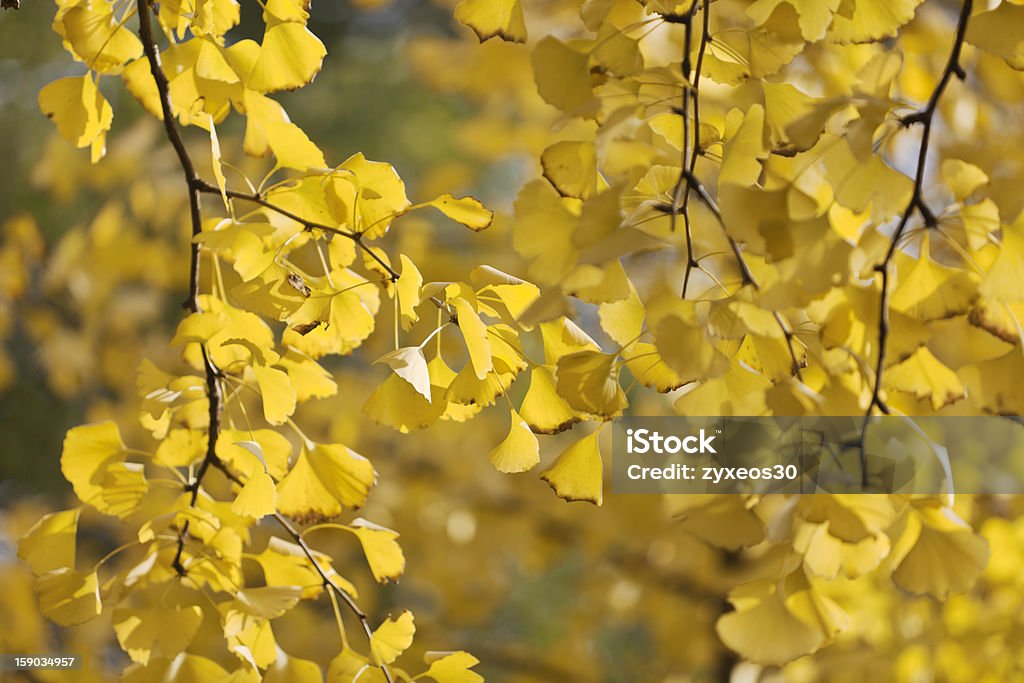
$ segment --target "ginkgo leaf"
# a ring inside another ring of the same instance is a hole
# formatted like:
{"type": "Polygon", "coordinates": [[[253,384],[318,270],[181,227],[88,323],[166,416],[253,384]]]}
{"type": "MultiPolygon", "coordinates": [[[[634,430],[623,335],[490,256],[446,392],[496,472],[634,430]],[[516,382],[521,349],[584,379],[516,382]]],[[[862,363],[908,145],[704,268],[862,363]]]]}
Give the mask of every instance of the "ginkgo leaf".
{"type": "Polygon", "coordinates": [[[370,639],[370,654],[372,663],[377,666],[390,664],[412,644],[415,630],[413,613],[405,611],[396,619],[387,619],[374,631],[370,639]]]}
{"type": "Polygon", "coordinates": [[[415,264],[403,253],[400,257],[401,265],[400,278],[395,282],[396,294],[398,296],[402,328],[408,330],[419,318],[416,309],[420,302],[420,296],[423,283],[423,278],[415,264]]]}
{"type": "Polygon", "coordinates": [[[532,431],[541,434],[554,434],[564,431],[580,420],[580,417],[558,393],[551,367],[536,365],[530,370],[530,386],[522,401],[520,412],[522,418],[532,431]]]}
{"type": "Polygon", "coordinates": [[[313,169],[323,169],[326,165],[323,153],[298,126],[289,122],[267,122],[263,127],[268,146],[276,158],[279,166],[302,171],[313,169]]]}
{"type": "Polygon", "coordinates": [[[144,472],[144,466],[140,463],[114,462],[107,466],[104,471],[102,486],[102,492],[99,500],[93,502],[94,507],[102,512],[125,519],[134,514],[149,491],[149,487],[144,472]]]}
{"type": "Polygon", "coordinates": [[[60,14],[56,28],[61,31],[75,57],[97,72],[117,73],[124,64],[141,56],[143,52],[142,42],[114,16],[113,3],[103,0],[96,1],[75,4],[60,14]]]}
{"type": "Polygon", "coordinates": [[[599,429],[572,444],[560,454],[551,467],[542,474],[541,478],[549,484],[558,496],[568,501],[588,501],[600,506],[603,499],[602,483],[603,479],[603,466],[598,443],[599,429]]]}
{"type": "Polygon", "coordinates": [[[891,301],[893,309],[924,321],[943,319],[966,313],[977,295],[978,279],[973,273],[939,263],[930,257],[928,241],[922,241],[920,257],[911,263],[909,270],[904,270],[910,258],[897,258],[899,280],[892,294],[891,301]]]}
{"type": "Polygon", "coordinates": [[[42,517],[19,539],[17,555],[29,565],[33,574],[40,575],[64,567],[75,568],[77,526],[81,509],[74,508],[70,510],[51,513],[42,517]]]}
{"type": "Polygon", "coordinates": [[[247,87],[258,92],[265,93],[296,89],[310,82],[320,70],[327,51],[322,42],[301,23],[288,22],[268,25],[261,44],[258,57],[245,82],[247,87]]]}
{"type": "Polygon", "coordinates": [[[65,438],[61,461],[61,471],[72,486],[79,499],[90,505],[102,504],[100,500],[106,470],[111,464],[122,461],[127,453],[116,424],[111,421],[76,427],[69,430],[65,438]]]}
{"type": "Polygon", "coordinates": [[[716,630],[724,643],[750,661],[768,665],[781,665],[803,655],[813,653],[828,643],[846,624],[847,616],[836,603],[814,589],[800,570],[779,581],[765,580],[740,585],[730,593],[729,599],[738,609],[721,616],[716,625],[716,630]]]}
{"type": "Polygon", "coordinates": [[[274,662],[265,670],[263,677],[263,683],[323,683],[323,675],[319,666],[315,662],[290,656],[278,649],[278,655],[274,662]]]}
{"type": "Polygon", "coordinates": [[[980,576],[988,561],[989,550],[987,541],[975,532],[949,508],[940,506],[933,500],[915,504],[910,514],[905,516],[902,530],[894,543],[891,558],[894,565],[893,580],[905,590],[919,594],[927,593],[939,599],[946,599],[950,593],[960,593],[968,590],[980,576]]]}
{"type": "MultiPolygon", "coordinates": [[[[267,586],[291,588],[300,587],[303,598],[316,598],[323,590],[323,579],[311,565],[301,546],[273,536],[268,543],[267,547],[254,558],[262,567],[267,586]]],[[[352,584],[339,575],[331,566],[330,557],[314,550],[313,555],[332,581],[352,596],[358,598],[358,592],[352,584]]]]}
{"type": "Polygon", "coordinates": [[[854,0],[851,12],[845,12],[842,5],[834,16],[827,35],[828,39],[840,43],[859,43],[873,41],[895,35],[898,29],[913,18],[916,8],[925,0],[854,0]]]}
{"type": "Polygon", "coordinates": [[[258,469],[253,471],[237,496],[231,505],[232,512],[241,516],[257,519],[272,514],[276,511],[277,493],[274,481],[267,472],[258,469]]]}
{"type": "Polygon", "coordinates": [[[671,516],[680,520],[683,528],[711,545],[734,551],[744,547],[752,547],[762,542],[766,535],[765,525],[742,497],[730,495],[698,494],[677,495],[669,494],[665,496],[665,508],[671,516]]]}
{"type": "Polygon", "coordinates": [[[40,609],[45,616],[61,626],[71,626],[83,623],[99,615],[102,609],[98,579],[96,572],[80,573],[68,567],[60,567],[35,578],[34,586],[39,598],[40,609]]]}
{"type": "Polygon", "coordinates": [[[391,529],[378,525],[361,518],[356,518],[348,528],[356,535],[360,542],[375,580],[380,583],[398,579],[404,571],[405,565],[405,558],[400,546],[396,540],[399,534],[391,529]]]}
{"type": "Polygon", "coordinates": [[[493,367],[491,343],[487,335],[487,327],[482,321],[470,302],[461,297],[456,297],[452,302],[458,317],[458,325],[469,352],[470,360],[476,377],[481,380],[485,379],[493,367]]]}
{"type": "Polygon", "coordinates": [[[539,442],[527,423],[514,409],[510,409],[511,418],[510,431],[503,441],[490,452],[488,459],[497,470],[504,473],[517,473],[531,470],[539,461],[539,442]]]}
{"type": "Polygon", "coordinates": [[[310,444],[303,448],[294,466],[278,485],[278,509],[281,513],[300,518],[328,518],[339,514],[343,508],[355,509],[365,504],[369,489],[376,483],[376,474],[371,463],[362,456],[340,444],[310,444]]]}
{"type": "Polygon", "coordinates": [[[1024,276],[1024,212],[1013,225],[1002,226],[1002,247],[982,280],[979,290],[983,296],[1002,301],[1013,302],[1024,301],[1024,289],[1020,285],[1024,276]]]}
{"type": "Polygon", "coordinates": [[[610,417],[621,413],[628,403],[618,380],[619,372],[615,354],[605,354],[589,350],[570,354],[558,359],[556,373],[558,394],[564,398],[572,408],[582,412],[610,417]]]}
{"type": "Polygon", "coordinates": [[[446,409],[446,400],[440,400],[433,389],[430,402],[406,380],[395,374],[389,374],[388,378],[369,396],[363,406],[363,412],[377,423],[389,426],[404,434],[428,427],[442,416],[446,409]]]}
{"type": "Polygon", "coordinates": [[[544,38],[535,46],[532,56],[532,60],[538,92],[545,101],[565,113],[575,116],[590,116],[596,108],[591,83],[587,54],[579,52],[557,38],[549,35],[544,38]]]}
{"type": "Polygon", "coordinates": [[[386,354],[373,362],[387,364],[394,372],[398,376],[407,382],[421,395],[429,402],[431,402],[431,385],[426,358],[420,346],[400,348],[386,354]]]}
{"type": "Polygon", "coordinates": [[[488,209],[478,200],[471,196],[457,198],[450,194],[443,194],[425,204],[434,207],[450,218],[476,232],[486,229],[493,223],[494,213],[488,209]]]}
{"type": "Polygon", "coordinates": [[[596,191],[598,176],[595,144],[588,141],[560,141],[546,148],[540,157],[545,177],[561,195],[585,199],[596,191]]]}
{"type": "Polygon", "coordinates": [[[764,125],[765,111],[761,105],[756,104],[744,113],[736,109],[730,111],[726,119],[726,141],[724,147],[722,164],[719,176],[719,184],[733,183],[742,186],[752,186],[758,179],[762,169],[760,161],[767,157],[768,153],[765,143],[765,129],[764,125]]]}
{"type": "Polygon", "coordinates": [[[506,41],[512,42],[525,43],[527,39],[527,32],[520,0],[462,0],[455,8],[454,17],[461,23],[473,29],[481,42],[497,36],[506,41]]]}
{"type": "Polygon", "coordinates": [[[1007,1],[988,11],[981,12],[971,17],[967,27],[966,40],[979,48],[1004,59],[1013,69],[1024,70],[1024,40],[1016,29],[1024,19],[1024,5],[1011,1],[1007,1]]]}
{"type": "Polygon", "coordinates": [[[123,683],[158,683],[169,680],[173,680],[177,683],[205,683],[209,681],[223,681],[228,680],[228,672],[218,664],[208,658],[183,652],[172,659],[165,659],[155,660],[144,666],[136,664],[128,668],[122,676],[123,683]]]}
{"type": "Polygon", "coordinates": [[[930,398],[932,407],[937,410],[964,397],[964,385],[957,374],[938,360],[926,347],[922,346],[915,353],[905,360],[889,368],[885,373],[884,380],[889,387],[911,393],[918,398],[930,398]]]}
{"type": "Polygon", "coordinates": [[[429,667],[424,675],[429,677],[438,683],[483,683],[484,677],[469,669],[480,663],[478,659],[466,651],[446,652],[434,652],[428,651],[423,658],[429,667]]]}
{"type": "Polygon", "coordinates": [[[302,595],[302,589],[297,586],[263,586],[265,587],[247,588],[238,592],[235,598],[243,611],[254,616],[269,619],[280,617],[297,604],[302,595]]]}
{"type": "Polygon", "coordinates": [[[794,7],[799,16],[799,23],[804,39],[810,42],[814,42],[824,37],[835,12],[840,5],[842,0],[757,0],[747,8],[747,14],[759,25],[765,23],[778,5],[782,2],[787,2],[794,7]]]}
{"type": "Polygon", "coordinates": [[[263,401],[263,408],[264,416],[270,424],[282,424],[293,414],[296,406],[296,394],[288,374],[281,370],[263,365],[254,365],[253,369],[263,401]]]}
{"type": "Polygon", "coordinates": [[[105,152],[105,136],[112,124],[113,110],[90,76],[86,76],[63,78],[52,82],[42,88],[38,98],[39,106],[44,115],[53,120],[62,136],[80,148],[92,146],[92,161],[97,162],[105,152]]]}
{"type": "Polygon", "coordinates": [[[360,654],[347,647],[343,647],[341,652],[331,660],[328,667],[327,678],[327,683],[340,683],[354,681],[361,683],[388,683],[381,669],[373,665],[368,657],[360,654]]]}
{"type": "Polygon", "coordinates": [[[202,609],[197,605],[166,605],[158,601],[145,608],[119,608],[114,611],[112,617],[113,627],[121,647],[133,661],[143,665],[147,665],[154,654],[168,658],[173,658],[183,651],[193,639],[202,621],[202,609]]]}
{"type": "Polygon", "coordinates": [[[989,176],[977,166],[957,159],[947,159],[942,162],[941,168],[942,176],[953,192],[955,198],[959,203],[965,200],[981,187],[989,183],[989,176]]]}

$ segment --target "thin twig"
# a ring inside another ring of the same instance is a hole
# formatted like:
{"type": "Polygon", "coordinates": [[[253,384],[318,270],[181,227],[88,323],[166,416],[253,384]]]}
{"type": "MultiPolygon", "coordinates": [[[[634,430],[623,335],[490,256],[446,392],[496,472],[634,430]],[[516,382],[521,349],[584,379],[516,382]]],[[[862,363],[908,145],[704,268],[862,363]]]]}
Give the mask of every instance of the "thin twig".
{"type": "Polygon", "coordinates": [[[893,234],[883,261],[875,266],[873,270],[881,275],[881,291],[879,301],[878,347],[874,383],[870,402],[866,410],[859,440],[862,487],[866,488],[868,481],[866,454],[864,444],[871,416],[876,406],[882,414],[890,414],[890,408],[881,397],[890,325],[888,318],[890,295],[890,266],[909,221],[916,210],[921,216],[927,228],[935,228],[938,224],[935,215],[923,200],[924,179],[934,117],[940,100],[953,76],[963,80],[967,77],[960,61],[960,57],[974,0],[964,0],[961,8],[952,49],[943,72],[924,109],[904,117],[901,123],[907,127],[917,124],[924,125],[918,156],[912,196],[893,234]]]}
{"type": "Polygon", "coordinates": [[[922,138],[918,156],[912,196],[893,234],[883,261],[874,267],[874,271],[881,275],[881,289],[879,314],[878,351],[874,385],[871,399],[865,417],[870,417],[875,406],[884,414],[889,414],[889,408],[881,398],[882,380],[886,359],[887,343],[890,330],[888,314],[890,291],[890,265],[898,248],[898,244],[914,212],[920,213],[927,227],[937,227],[936,217],[923,200],[924,177],[934,118],[940,99],[954,74],[962,80],[967,76],[959,61],[974,0],[964,0],[959,17],[954,44],[945,68],[939,81],[931,95],[925,108],[902,119],[904,126],[923,124],[922,138]]]}

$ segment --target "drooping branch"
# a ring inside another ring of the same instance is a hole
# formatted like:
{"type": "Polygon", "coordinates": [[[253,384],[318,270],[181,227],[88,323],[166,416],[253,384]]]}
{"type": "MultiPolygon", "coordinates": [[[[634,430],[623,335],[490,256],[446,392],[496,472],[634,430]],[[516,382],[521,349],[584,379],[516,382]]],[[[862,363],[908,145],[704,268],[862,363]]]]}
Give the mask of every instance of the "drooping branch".
{"type": "MultiPolygon", "coordinates": [[[[192,237],[199,235],[202,230],[201,200],[200,181],[175,120],[170,95],[170,86],[162,67],[159,50],[155,41],[150,16],[151,0],[137,0],[141,41],[159,96],[165,132],[177,155],[186,183],[188,192],[192,237]]],[[[190,505],[195,506],[202,481],[211,464],[218,461],[216,449],[220,431],[220,420],[223,398],[219,382],[220,373],[203,345],[202,350],[208,406],[208,436],[206,453],[194,477],[187,487],[191,494],[190,505]]],[[[201,248],[197,241],[192,240],[190,264],[189,293],[184,306],[193,313],[200,312],[199,291],[201,248]]],[[[186,521],[179,533],[178,544],[172,565],[180,576],[186,572],[181,559],[190,524],[186,521]]]]}
{"type": "MultiPolygon", "coordinates": [[[[174,118],[169,83],[161,64],[159,49],[154,38],[150,14],[153,0],[137,0],[141,40],[159,96],[165,132],[178,157],[188,189],[192,236],[198,236],[202,231],[201,194],[216,188],[199,177],[174,118]]],[[[222,471],[232,482],[243,484],[216,455],[216,448],[220,432],[220,420],[223,404],[223,398],[219,382],[222,372],[214,365],[204,345],[202,350],[206,379],[206,391],[209,404],[208,440],[206,453],[195,475],[186,488],[191,494],[190,505],[195,506],[204,476],[212,466],[222,471]]],[[[349,594],[330,578],[311,549],[288,519],[276,512],[274,517],[302,549],[313,567],[322,578],[325,588],[336,592],[360,622],[369,640],[373,633],[366,614],[349,594]]],[[[327,226],[313,225],[282,209],[269,205],[260,197],[231,193],[237,197],[261,203],[278,212],[301,222],[308,228],[316,228],[340,234],[355,241],[385,268],[394,281],[400,275],[362,243],[358,235],[327,226]]],[[[193,313],[200,312],[199,293],[201,245],[193,239],[191,249],[189,294],[185,306],[193,313]]],[[[190,524],[186,521],[179,533],[177,550],[172,565],[181,577],[187,573],[181,560],[190,524]]],[[[380,668],[388,683],[393,683],[393,678],[387,666],[382,664],[380,668]]]]}
{"type": "MultiPolygon", "coordinates": [[[[865,413],[868,419],[876,407],[884,414],[890,414],[889,407],[881,397],[883,375],[887,356],[887,345],[890,329],[888,314],[891,285],[890,265],[898,248],[899,243],[912,216],[916,212],[920,214],[926,226],[930,228],[937,226],[936,216],[923,200],[924,177],[935,113],[941,98],[954,75],[963,80],[967,76],[960,62],[960,57],[974,0],[964,0],[959,17],[953,45],[947,63],[937,84],[924,108],[902,119],[903,126],[924,125],[918,155],[912,195],[893,234],[883,261],[875,266],[873,270],[881,275],[881,288],[879,308],[878,348],[874,383],[871,400],[865,413]]],[[[868,427],[866,418],[864,427],[868,427]]]]}

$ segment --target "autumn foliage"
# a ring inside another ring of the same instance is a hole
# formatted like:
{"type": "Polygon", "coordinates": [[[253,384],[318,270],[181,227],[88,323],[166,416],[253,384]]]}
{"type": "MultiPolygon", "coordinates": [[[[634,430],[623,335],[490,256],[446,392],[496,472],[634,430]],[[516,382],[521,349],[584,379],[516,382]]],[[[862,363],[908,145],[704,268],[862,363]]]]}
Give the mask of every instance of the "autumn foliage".
{"type": "MultiPolygon", "coordinates": [[[[510,680],[723,680],[745,671],[786,680],[910,680],[934,658],[946,681],[1019,679],[1020,581],[1013,559],[1024,555],[1024,527],[1015,496],[672,496],[645,502],[612,501],[604,477],[611,420],[623,415],[1020,415],[1024,410],[1024,201],[1018,188],[1024,175],[1024,6],[1013,0],[732,0],[440,1],[453,31],[415,37],[404,48],[416,80],[469,107],[454,132],[463,162],[459,173],[439,162],[429,195],[407,186],[391,164],[362,155],[331,160],[284,109],[285,92],[317,86],[332,57],[309,25],[309,1],[265,0],[259,30],[243,33],[237,0],[57,0],[53,29],[83,75],[60,77],[38,92],[39,110],[132,200],[103,209],[47,257],[29,216],[8,220],[1,259],[19,276],[0,279],[0,301],[44,348],[57,394],[72,396],[90,381],[61,370],[58,323],[20,304],[36,267],[45,262],[50,296],[81,296],[83,336],[73,342],[99,357],[111,348],[158,349],[135,369],[104,361],[112,402],[91,414],[106,417],[68,430],[59,463],[77,502],[38,519],[17,542],[43,616],[66,628],[101,618],[125,656],[124,681],[480,681],[489,663],[435,632],[421,644],[412,604],[367,610],[365,594],[405,576],[408,542],[416,555],[444,560],[412,527],[419,486],[400,460],[389,465],[395,489],[377,471],[396,449],[418,447],[443,474],[432,485],[439,499],[483,460],[521,489],[540,478],[562,499],[595,504],[566,506],[550,495],[531,497],[525,516],[557,514],[567,531],[604,528],[587,552],[615,568],[609,610],[633,610],[653,644],[637,670],[593,664],[592,614],[545,647],[505,666],[510,680]],[[175,330],[155,343],[111,311],[125,280],[185,298],[175,330]],[[317,602],[336,637],[316,661],[287,654],[274,631],[279,619],[317,602]],[[159,126],[159,134],[117,152],[109,92],[121,86],[159,126]],[[115,525],[119,543],[83,560],[75,550],[86,527],[115,525]],[[119,158],[143,158],[154,149],[173,150],[173,164],[151,165],[146,183],[118,171],[119,158]],[[517,167],[480,201],[486,167],[517,167]],[[369,515],[375,495],[400,500],[381,520],[369,515]],[[649,546],[630,556],[631,529],[642,523],[649,546]],[[405,437],[363,437],[362,423],[382,425],[405,437]],[[985,643],[985,658],[969,656],[969,643],[985,643]],[[694,652],[670,645],[677,637],[694,640],[694,652]],[[661,602],[660,590],[673,590],[682,605],[661,602]],[[129,247],[148,268],[119,258],[129,247]]],[[[440,570],[424,560],[425,569],[456,583],[476,570],[440,570]]],[[[528,542],[478,527],[526,555],[528,542]]],[[[452,513],[448,535],[474,534],[452,513]]],[[[88,676],[119,675],[92,661],[88,676]]]]}

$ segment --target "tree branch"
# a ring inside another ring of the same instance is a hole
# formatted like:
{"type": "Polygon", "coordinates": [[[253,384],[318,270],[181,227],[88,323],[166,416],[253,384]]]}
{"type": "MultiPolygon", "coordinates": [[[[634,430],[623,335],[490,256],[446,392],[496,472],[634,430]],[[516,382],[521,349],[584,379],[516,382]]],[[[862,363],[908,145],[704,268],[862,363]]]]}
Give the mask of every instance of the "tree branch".
{"type": "MultiPolygon", "coordinates": [[[[159,96],[165,132],[178,157],[188,190],[192,237],[201,234],[202,226],[200,182],[175,120],[171,103],[169,82],[162,68],[159,50],[154,38],[150,16],[151,0],[137,0],[141,41],[159,96]]],[[[207,450],[194,479],[189,484],[187,488],[191,493],[190,506],[195,506],[202,480],[212,463],[218,461],[216,449],[220,428],[220,418],[223,400],[219,382],[220,372],[211,359],[205,346],[202,346],[209,420],[207,450]]],[[[199,288],[201,249],[199,244],[193,240],[191,246],[189,293],[184,306],[193,313],[199,312],[199,288]]],[[[172,565],[180,576],[186,574],[181,559],[189,526],[187,520],[179,533],[178,545],[172,565]]]]}
{"type": "MultiPolygon", "coordinates": [[[[878,351],[874,385],[870,402],[865,417],[869,418],[876,406],[884,415],[891,411],[881,397],[882,383],[887,353],[887,344],[890,331],[888,316],[890,293],[890,265],[898,248],[898,244],[914,212],[920,213],[926,226],[934,228],[937,224],[936,217],[923,200],[924,177],[935,113],[941,98],[953,76],[963,79],[967,76],[959,61],[974,0],[964,0],[959,17],[953,46],[944,70],[924,109],[901,119],[904,125],[923,124],[923,131],[918,156],[912,196],[893,234],[883,261],[874,267],[874,271],[881,275],[881,289],[879,309],[878,351]]],[[[865,418],[864,430],[868,423],[865,418]]]]}

